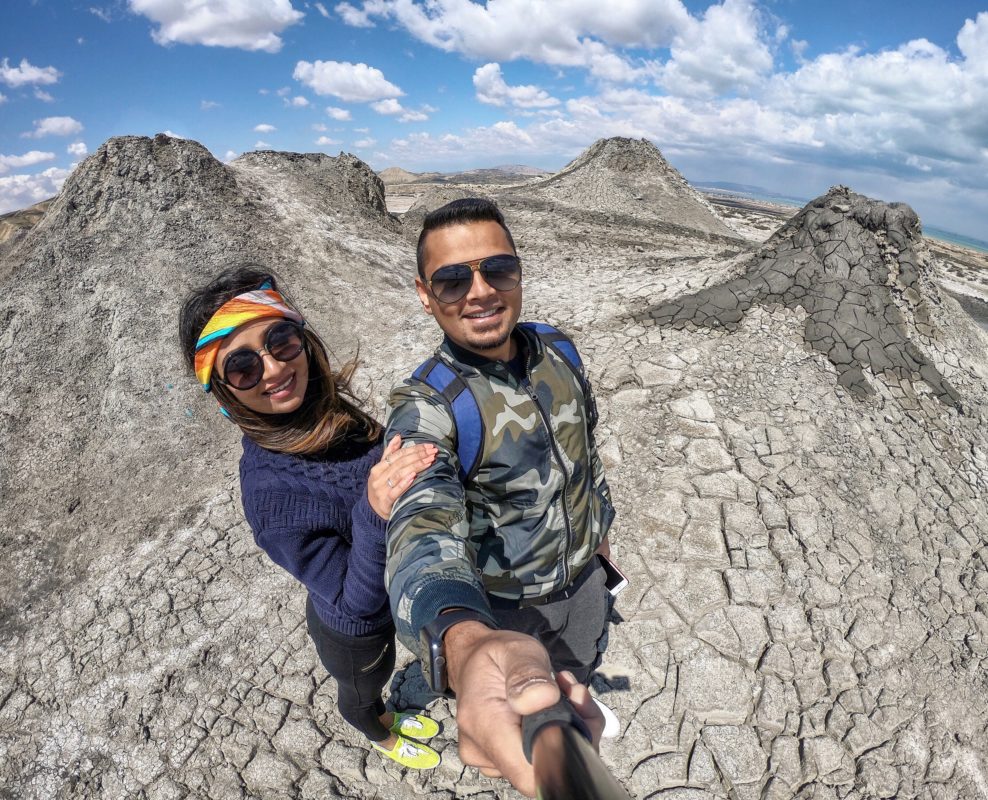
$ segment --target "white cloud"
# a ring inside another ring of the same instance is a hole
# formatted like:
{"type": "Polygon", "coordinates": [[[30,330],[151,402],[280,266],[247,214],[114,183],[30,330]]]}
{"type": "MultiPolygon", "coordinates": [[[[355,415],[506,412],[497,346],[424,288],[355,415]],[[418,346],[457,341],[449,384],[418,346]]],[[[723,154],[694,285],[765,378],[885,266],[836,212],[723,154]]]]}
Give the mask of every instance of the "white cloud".
{"type": "Polygon", "coordinates": [[[39,88],[35,88],[34,93],[35,98],[43,102],[49,103],[54,102],[54,97],[49,93],[39,88]]]}
{"type": "Polygon", "coordinates": [[[414,110],[403,107],[399,101],[393,98],[389,98],[371,104],[371,108],[378,113],[384,115],[398,115],[399,122],[410,122],[425,121],[429,119],[428,113],[434,110],[431,106],[426,106],[420,110],[414,110]]]}
{"type": "Polygon", "coordinates": [[[988,76],[988,12],[982,10],[974,20],[967,19],[956,39],[958,47],[972,73],[977,74],[983,77],[988,76]]]}
{"type": "Polygon", "coordinates": [[[263,96],[269,95],[270,91],[270,90],[266,88],[260,88],[257,92],[263,96]]]}
{"type": "Polygon", "coordinates": [[[18,67],[10,67],[8,58],[4,58],[0,64],[0,81],[12,87],[16,88],[24,85],[33,84],[49,85],[57,82],[61,76],[60,72],[51,66],[40,68],[29,63],[26,59],[22,59],[18,67]]]}
{"type": "Polygon", "coordinates": [[[67,153],[78,158],[85,157],[88,153],[88,149],[85,143],[81,141],[77,141],[70,144],[66,149],[67,153]]]}
{"type": "Polygon", "coordinates": [[[239,154],[235,151],[228,149],[222,159],[223,163],[228,163],[237,158],[239,154]]]}
{"type": "Polygon", "coordinates": [[[831,160],[846,163],[851,158],[879,164],[895,173],[902,164],[910,166],[936,164],[935,172],[969,186],[978,185],[974,175],[988,170],[988,155],[983,148],[988,132],[988,83],[985,72],[988,50],[978,50],[977,41],[988,43],[988,12],[966,22],[957,37],[961,60],[925,39],[913,40],[893,49],[867,54],[854,49],[820,55],[789,75],[777,75],[759,99],[763,105],[813,127],[814,133],[831,160]]]}
{"type": "Polygon", "coordinates": [[[254,149],[271,149],[271,145],[263,140],[258,140],[254,145],[254,149]]]}
{"type": "Polygon", "coordinates": [[[371,108],[378,113],[384,115],[395,115],[405,111],[399,101],[393,98],[389,98],[371,104],[371,108]]]}
{"type": "MultiPolygon", "coordinates": [[[[354,27],[374,27],[374,24],[369,17],[369,13],[355,7],[348,2],[343,2],[335,5],[335,10],[345,22],[347,24],[354,27]]],[[[373,5],[365,2],[364,6],[373,5]]],[[[384,11],[382,8],[382,15],[384,11]]]]}
{"type": "Polygon", "coordinates": [[[264,134],[273,132],[277,130],[275,126],[266,123],[262,123],[255,126],[253,129],[256,132],[264,134]]]}
{"type": "Polygon", "coordinates": [[[299,60],[292,76],[297,80],[308,86],[319,95],[331,95],[347,102],[366,102],[404,95],[400,88],[386,80],[382,72],[363,63],[356,63],[318,60],[313,63],[299,60]]]}
{"type": "Polygon", "coordinates": [[[310,102],[305,96],[295,96],[289,101],[287,98],[284,103],[288,106],[296,108],[302,108],[310,106],[310,102]]]}
{"type": "Polygon", "coordinates": [[[65,116],[54,116],[35,121],[35,129],[30,132],[23,133],[21,137],[34,138],[41,138],[45,136],[69,136],[81,132],[83,128],[82,124],[71,117],[65,116]]]}
{"type": "Polygon", "coordinates": [[[251,51],[279,52],[283,43],[278,34],[288,27],[300,21],[305,15],[292,7],[291,0],[128,0],[131,10],[148,18],[159,27],[151,33],[155,42],[162,45],[177,43],[239,48],[251,51]]]}
{"type": "Polygon", "coordinates": [[[0,214],[24,208],[56,195],[60,190],[66,178],[71,174],[71,170],[52,167],[35,175],[19,174],[0,177],[0,214]]]}
{"type": "MultiPolygon", "coordinates": [[[[949,172],[954,180],[970,185],[988,169],[988,43],[988,11],[966,21],[957,36],[958,57],[923,38],[873,54],[851,48],[800,62],[795,71],[774,73],[773,50],[789,42],[789,31],[748,0],[724,0],[696,18],[673,14],[674,23],[665,28],[671,53],[666,63],[644,65],[667,90],[667,94],[609,88],[553,106],[539,87],[508,87],[496,62],[480,67],[473,76],[479,100],[507,107],[546,105],[564,112],[561,120],[534,123],[526,128],[540,152],[560,152],[567,142],[584,146],[600,135],[641,135],[685,153],[705,149],[736,154],[741,161],[785,159],[792,163],[869,163],[874,169],[949,172]],[[564,137],[554,147],[553,137],[564,137]]],[[[437,4],[429,20],[419,18],[401,4],[380,0],[362,5],[367,15],[407,22],[418,18],[421,36],[434,35],[438,46],[475,41],[464,26],[461,3],[437,4]],[[448,25],[441,38],[439,20],[448,25]]],[[[632,40],[632,30],[623,24],[637,3],[606,9],[616,17],[611,28],[601,27],[600,38],[614,44],[632,40]]],[[[574,0],[559,0],[548,13],[558,21],[565,10],[572,15],[571,27],[564,20],[559,37],[588,20],[591,12],[574,0]]],[[[493,3],[481,8],[474,3],[478,31],[497,13],[493,3]]],[[[550,42],[543,19],[529,21],[550,42]]],[[[508,7],[516,0],[498,0],[508,7]]]]}
{"type": "Polygon", "coordinates": [[[181,135],[174,132],[169,129],[165,129],[162,133],[167,136],[171,138],[178,139],[186,139],[187,137],[181,135]]]}
{"type": "Polygon", "coordinates": [[[373,147],[376,143],[376,140],[373,138],[368,137],[368,138],[361,139],[354,142],[354,148],[364,149],[373,147]]]}
{"type": "Polygon", "coordinates": [[[287,86],[277,89],[276,94],[280,97],[286,97],[291,94],[292,88],[287,86]]]}
{"type": "Polygon", "coordinates": [[[350,121],[352,118],[351,113],[349,110],[336,107],[327,107],[326,112],[332,119],[339,121],[350,121]]]}
{"type": "Polygon", "coordinates": [[[91,7],[87,10],[104,22],[108,23],[112,22],[112,17],[109,9],[105,9],[97,7],[91,7]]]}
{"type": "Polygon", "coordinates": [[[318,11],[324,18],[330,18],[330,13],[322,3],[316,2],[314,5],[318,11]]]}
{"type": "Polygon", "coordinates": [[[337,145],[341,144],[341,141],[325,136],[320,136],[315,142],[316,145],[324,147],[337,145]]]}
{"type": "MultiPolygon", "coordinates": [[[[771,48],[765,39],[758,9],[751,0],[724,0],[723,4],[710,6],[699,21],[690,19],[673,40],[670,49],[671,59],[658,69],[660,81],[669,92],[682,96],[712,96],[735,90],[747,92],[756,87],[772,73],[773,57],[771,48]]],[[[777,32],[773,39],[784,35],[777,32]]]]}
{"type": "Polygon", "coordinates": [[[7,97],[1,93],[0,94],[0,104],[1,104],[7,101],[7,97]]]}
{"type": "Polygon", "coordinates": [[[448,52],[456,52],[472,58],[498,62],[524,59],[551,65],[586,68],[595,76],[605,80],[637,80],[648,74],[648,65],[637,64],[620,53],[623,48],[665,48],[691,21],[689,13],[681,0],[624,0],[620,3],[605,3],[589,0],[559,0],[534,6],[529,0],[500,0],[482,5],[464,0],[421,4],[400,0],[366,0],[358,6],[345,1],[334,7],[345,23],[358,27],[373,26],[375,18],[395,21],[421,41],[448,52]]]}
{"type": "Polygon", "coordinates": [[[473,78],[477,99],[484,103],[497,106],[511,105],[517,108],[545,108],[559,105],[560,101],[535,85],[510,86],[504,81],[499,63],[489,63],[478,68],[475,72],[473,78]]]}
{"type": "Polygon", "coordinates": [[[204,111],[208,111],[217,108],[221,107],[221,104],[215,101],[207,100],[202,100],[200,103],[200,109],[204,111]]]}
{"type": "Polygon", "coordinates": [[[50,152],[34,151],[30,151],[20,156],[9,156],[0,154],[0,175],[14,169],[25,167],[52,160],[55,158],[55,154],[50,152]]]}
{"type": "Polygon", "coordinates": [[[325,132],[329,129],[325,124],[319,123],[315,123],[311,125],[312,130],[319,132],[325,132]]]}

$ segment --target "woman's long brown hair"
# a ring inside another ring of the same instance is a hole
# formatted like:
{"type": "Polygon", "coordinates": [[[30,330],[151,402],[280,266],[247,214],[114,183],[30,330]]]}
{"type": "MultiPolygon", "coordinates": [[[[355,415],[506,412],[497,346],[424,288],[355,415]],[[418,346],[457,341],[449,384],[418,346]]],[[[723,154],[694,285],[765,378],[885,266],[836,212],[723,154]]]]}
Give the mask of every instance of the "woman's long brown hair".
{"type": "MultiPolygon", "coordinates": [[[[336,372],[332,370],[324,343],[306,323],[303,332],[309,367],[309,378],[302,404],[296,411],[285,414],[264,414],[253,411],[239,401],[235,392],[221,383],[213,382],[212,391],[216,399],[249,438],[268,450],[306,456],[323,453],[349,437],[375,442],[381,434],[381,425],[363,410],[351,387],[351,382],[358,365],[356,357],[345,363],[336,372]]],[[[270,272],[251,265],[235,267],[222,272],[205,286],[190,293],[181,309],[179,327],[183,355],[194,375],[195,344],[206,323],[223,304],[236,295],[256,289],[267,281],[284,296],[290,306],[299,308],[278,285],[278,281],[270,272]]]]}

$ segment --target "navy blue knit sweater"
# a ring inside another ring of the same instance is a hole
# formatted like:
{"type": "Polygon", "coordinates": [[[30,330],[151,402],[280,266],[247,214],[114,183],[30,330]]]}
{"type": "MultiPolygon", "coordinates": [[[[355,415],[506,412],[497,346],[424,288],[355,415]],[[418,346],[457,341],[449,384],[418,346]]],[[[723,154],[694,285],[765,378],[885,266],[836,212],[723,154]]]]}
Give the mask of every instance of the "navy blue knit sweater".
{"type": "Polygon", "coordinates": [[[384,583],[386,521],[378,516],[368,503],[366,487],[369,471],[381,456],[381,444],[347,441],[319,458],[304,457],[269,451],[244,436],[240,472],[243,508],[258,545],[277,563],[303,583],[309,591],[316,612],[328,627],[355,637],[377,631],[389,623],[391,618],[384,583]]]}

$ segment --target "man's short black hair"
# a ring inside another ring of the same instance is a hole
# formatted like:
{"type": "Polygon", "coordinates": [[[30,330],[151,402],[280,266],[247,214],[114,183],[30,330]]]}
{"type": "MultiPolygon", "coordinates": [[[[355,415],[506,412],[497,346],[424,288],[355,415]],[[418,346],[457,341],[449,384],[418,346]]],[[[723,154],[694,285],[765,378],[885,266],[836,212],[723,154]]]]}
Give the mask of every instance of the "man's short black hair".
{"type": "Polygon", "coordinates": [[[425,243],[427,235],[430,231],[454,225],[488,221],[496,222],[504,231],[513,252],[517,251],[511,234],[506,225],[503,214],[494,202],[486,198],[473,197],[454,200],[429,213],[424,220],[417,246],[417,267],[419,278],[425,280],[425,243]]]}

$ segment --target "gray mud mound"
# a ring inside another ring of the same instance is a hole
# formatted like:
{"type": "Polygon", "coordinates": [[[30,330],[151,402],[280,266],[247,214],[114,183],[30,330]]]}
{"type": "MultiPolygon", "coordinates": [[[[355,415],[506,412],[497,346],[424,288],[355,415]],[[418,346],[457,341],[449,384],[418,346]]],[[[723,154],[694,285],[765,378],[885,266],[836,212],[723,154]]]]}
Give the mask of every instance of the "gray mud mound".
{"type": "Polygon", "coordinates": [[[350,154],[341,154],[337,158],[317,153],[300,154],[270,151],[256,151],[239,156],[231,165],[236,172],[252,174],[267,180],[277,180],[290,185],[295,194],[304,194],[310,206],[331,215],[354,216],[359,215],[393,230],[398,230],[400,224],[386,211],[384,183],[364,162],[350,154]]]}
{"type": "Polygon", "coordinates": [[[598,141],[561,170],[545,180],[534,182],[519,191],[526,195],[595,212],[650,218],[690,230],[730,237],[739,236],[718,215],[713,208],[662,155],[650,141],[616,137],[598,141]]]}
{"type": "Polygon", "coordinates": [[[428,192],[414,202],[402,216],[402,223],[407,234],[417,239],[426,216],[433,211],[452,201],[469,197],[488,197],[490,196],[470,189],[455,187],[443,187],[428,192]]]}
{"type": "MultiPolygon", "coordinates": [[[[839,190],[814,203],[764,248],[638,214],[593,212],[513,188],[498,196],[526,264],[524,318],[551,321],[575,336],[602,411],[596,435],[618,512],[611,545],[631,584],[617,599],[607,652],[592,687],[621,719],[621,735],[601,746],[603,760],[636,798],[747,799],[988,798],[988,543],[988,359],[988,339],[931,278],[929,256],[912,212],[839,190]]],[[[342,358],[362,348],[361,390],[377,401],[431,351],[439,336],[413,295],[414,248],[375,203],[375,182],[360,183],[360,163],[265,153],[223,166],[192,141],[115,138],[84,162],[46,214],[0,265],[0,550],[5,560],[0,638],[0,798],[402,798],[515,800],[519,795],[458,761],[452,704],[428,697],[418,664],[402,649],[387,700],[396,708],[425,706],[440,723],[441,767],[427,773],[408,772],[372,753],[335,710],[336,684],[325,676],[305,631],[303,590],[257,550],[240,509],[236,466],[240,438],[205,399],[179,360],[174,330],[180,296],[233,259],[277,264],[309,318],[342,358]]]]}
{"type": "Polygon", "coordinates": [[[750,307],[775,303],[805,312],[804,340],[809,347],[826,355],[838,370],[838,381],[861,397],[873,393],[872,379],[879,374],[896,385],[893,391],[909,405],[915,405],[917,381],[944,403],[958,406],[960,397],[944,373],[956,371],[957,363],[946,344],[951,319],[943,309],[940,291],[932,280],[933,264],[914,211],[903,204],[889,205],[860,196],[841,186],[810,203],[766,243],[738,279],[654,307],[634,318],[648,325],[699,326],[736,330],[750,307]]]}

